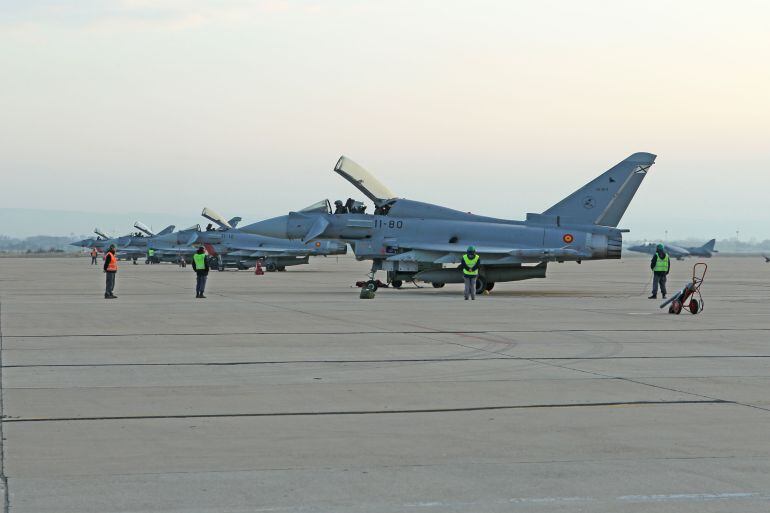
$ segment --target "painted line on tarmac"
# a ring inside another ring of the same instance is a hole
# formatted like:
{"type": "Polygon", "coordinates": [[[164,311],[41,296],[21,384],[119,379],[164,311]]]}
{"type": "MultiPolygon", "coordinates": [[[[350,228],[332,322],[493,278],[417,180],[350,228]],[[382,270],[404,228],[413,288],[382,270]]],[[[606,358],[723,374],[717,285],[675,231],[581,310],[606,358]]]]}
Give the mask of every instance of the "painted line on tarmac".
{"type": "Polygon", "coordinates": [[[39,418],[5,418],[4,422],[11,423],[56,422],[85,421],[122,420],[188,419],[195,418],[227,418],[260,417],[322,416],[380,415],[389,414],[407,414],[456,413],[482,411],[532,409],[574,408],[587,407],[619,407],[669,405],[720,405],[739,404],[733,401],[715,399],[703,400],[645,401],[578,403],[488,406],[451,408],[413,409],[328,411],[245,413],[221,414],[196,414],[162,415],[114,416],[90,417],[61,417],[39,418]]]}

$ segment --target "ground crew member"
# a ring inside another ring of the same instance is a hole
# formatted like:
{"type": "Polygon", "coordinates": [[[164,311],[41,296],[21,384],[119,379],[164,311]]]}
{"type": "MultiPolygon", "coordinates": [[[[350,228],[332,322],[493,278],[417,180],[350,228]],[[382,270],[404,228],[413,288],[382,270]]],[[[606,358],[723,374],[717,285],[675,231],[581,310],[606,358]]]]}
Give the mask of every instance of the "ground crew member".
{"type": "Polygon", "coordinates": [[[103,269],[106,274],[106,278],[105,299],[113,299],[118,297],[113,292],[115,284],[115,279],[118,268],[118,262],[115,245],[110,245],[109,250],[105,253],[103,269]]]}
{"type": "Polygon", "coordinates": [[[90,253],[91,259],[91,265],[96,265],[97,263],[97,259],[98,253],[96,249],[97,248],[92,248],[90,253]]]}
{"type": "Polygon", "coordinates": [[[476,253],[475,246],[469,246],[466,253],[462,257],[461,267],[464,277],[464,282],[465,286],[464,291],[464,297],[466,301],[470,296],[472,300],[475,300],[476,290],[476,284],[479,271],[480,258],[476,253]]]}
{"type": "Polygon", "coordinates": [[[205,253],[204,247],[201,246],[193,256],[193,269],[196,273],[196,298],[205,298],[204,293],[207,277],[209,270],[209,265],[207,257],[205,253]]]}
{"type": "Polygon", "coordinates": [[[667,294],[666,286],[667,276],[670,271],[670,257],[666,252],[663,244],[658,244],[655,253],[652,258],[651,263],[651,269],[653,272],[653,283],[652,294],[648,299],[656,299],[657,296],[659,286],[664,300],[667,294]]]}
{"type": "Polygon", "coordinates": [[[154,263],[154,256],[155,250],[152,248],[148,248],[147,253],[147,263],[153,264],[154,263]]]}

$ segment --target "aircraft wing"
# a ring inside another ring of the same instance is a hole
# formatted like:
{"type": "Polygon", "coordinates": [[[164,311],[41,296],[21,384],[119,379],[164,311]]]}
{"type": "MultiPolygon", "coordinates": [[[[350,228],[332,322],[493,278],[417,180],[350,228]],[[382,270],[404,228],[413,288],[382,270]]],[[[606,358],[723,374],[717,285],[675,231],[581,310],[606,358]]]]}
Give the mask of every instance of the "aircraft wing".
{"type": "MultiPolygon", "coordinates": [[[[476,245],[476,251],[482,258],[484,264],[511,264],[533,262],[568,260],[578,260],[591,256],[569,248],[518,248],[506,246],[476,245]]],[[[410,249],[408,251],[391,256],[387,260],[404,261],[417,261],[437,263],[459,263],[467,248],[463,245],[447,243],[435,243],[399,241],[398,246],[403,249],[410,249]]]]}
{"type": "Polygon", "coordinates": [[[173,249],[155,249],[155,254],[166,255],[192,254],[198,250],[196,248],[188,247],[181,247],[173,249]]]}
{"type": "Polygon", "coordinates": [[[274,252],[256,251],[249,256],[253,258],[272,257],[295,257],[299,255],[298,253],[278,252],[274,252]]]}
{"type": "Polygon", "coordinates": [[[302,255],[312,252],[312,247],[304,248],[290,248],[284,247],[262,246],[237,246],[233,248],[237,251],[246,251],[259,253],[272,254],[278,253],[294,255],[302,255]]]}

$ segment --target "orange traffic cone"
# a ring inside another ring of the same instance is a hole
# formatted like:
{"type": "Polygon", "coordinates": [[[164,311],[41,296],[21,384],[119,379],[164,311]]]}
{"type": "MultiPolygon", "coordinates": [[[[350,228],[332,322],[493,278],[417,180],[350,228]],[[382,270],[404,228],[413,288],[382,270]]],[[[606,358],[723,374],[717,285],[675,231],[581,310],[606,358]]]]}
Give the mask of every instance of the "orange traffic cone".
{"type": "Polygon", "coordinates": [[[263,270],[260,262],[258,261],[256,262],[255,271],[255,275],[263,275],[265,274],[264,270],[263,270]]]}

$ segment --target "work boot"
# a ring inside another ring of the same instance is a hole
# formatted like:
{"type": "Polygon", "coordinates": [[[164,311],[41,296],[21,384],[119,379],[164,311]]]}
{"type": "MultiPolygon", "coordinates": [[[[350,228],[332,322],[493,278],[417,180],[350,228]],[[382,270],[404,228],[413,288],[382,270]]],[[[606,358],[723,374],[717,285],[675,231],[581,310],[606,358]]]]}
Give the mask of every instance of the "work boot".
{"type": "Polygon", "coordinates": [[[652,295],[647,298],[649,299],[657,299],[657,296],[656,295],[652,295]]]}
{"type": "Polygon", "coordinates": [[[207,297],[201,293],[199,297],[202,298],[206,299],[205,298],[207,297]]]}
{"type": "Polygon", "coordinates": [[[663,294],[662,297],[664,299],[668,298],[667,297],[667,294],[663,294]]]}

